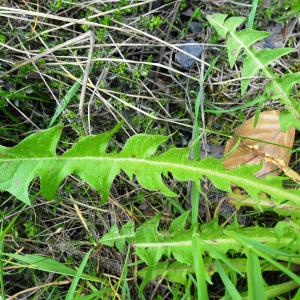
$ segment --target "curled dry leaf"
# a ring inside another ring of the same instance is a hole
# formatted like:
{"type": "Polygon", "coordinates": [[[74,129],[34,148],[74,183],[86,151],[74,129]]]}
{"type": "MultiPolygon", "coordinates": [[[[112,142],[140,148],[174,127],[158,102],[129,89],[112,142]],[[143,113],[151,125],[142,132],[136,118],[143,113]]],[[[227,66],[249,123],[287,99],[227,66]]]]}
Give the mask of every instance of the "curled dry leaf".
{"type": "Polygon", "coordinates": [[[228,169],[235,168],[242,164],[258,164],[262,162],[263,166],[256,174],[257,177],[261,177],[270,173],[278,175],[283,171],[288,176],[296,181],[299,181],[299,175],[288,167],[291,155],[291,149],[294,143],[295,135],[295,128],[291,127],[284,133],[280,128],[279,111],[274,110],[261,113],[256,127],[254,127],[254,117],[245,121],[235,132],[236,136],[228,140],[225,149],[225,154],[224,167],[228,169]],[[240,142],[238,145],[238,137],[240,137],[240,142]],[[226,153],[230,154],[226,158],[226,153]],[[232,153],[228,152],[232,149],[232,153]]]}

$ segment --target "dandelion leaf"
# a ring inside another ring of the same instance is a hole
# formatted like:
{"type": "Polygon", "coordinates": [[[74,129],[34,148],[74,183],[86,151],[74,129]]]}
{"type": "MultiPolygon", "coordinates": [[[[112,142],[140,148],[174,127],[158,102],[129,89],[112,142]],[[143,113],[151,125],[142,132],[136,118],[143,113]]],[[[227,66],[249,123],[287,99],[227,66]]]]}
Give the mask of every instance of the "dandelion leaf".
{"type": "Polygon", "coordinates": [[[173,148],[160,154],[156,154],[158,147],[165,141],[167,137],[141,134],[131,137],[120,152],[107,152],[107,147],[116,128],[103,134],[85,137],[74,143],[72,147],[60,156],[55,152],[62,130],[61,125],[30,135],[17,145],[13,147],[0,147],[0,190],[9,192],[25,203],[30,204],[28,189],[30,183],[36,178],[40,177],[41,193],[46,199],[53,199],[58,188],[67,176],[73,174],[85,181],[102,195],[103,204],[107,198],[114,178],[123,170],[131,180],[134,176],[143,187],[153,191],[159,191],[166,196],[172,196],[176,195],[167,185],[162,174],[166,177],[171,176],[180,181],[193,181],[197,183],[204,176],[208,177],[216,187],[229,192],[232,184],[239,186],[255,198],[261,192],[265,192],[278,201],[291,201],[300,206],[300,191],[282,187],[282,177],[274,178],[270,176],[262,179],[257,179],[254,174],[259,166],[242,166],[233,170],[225,170],[223,166],[223,160],[211,158],[196,161],[192,161],[188,159],[189,148],[173,148]]]}
{"type": "Polygon", "coordinates": [[[299,108],[295,105],[295,101],[292,100],[289,94],[292,81],[297,79],[298,76],[289,74],[287,78],[283,77],[282,79],[278,79],[269,68],[270,65],[283,56],[295,51],[291,48],[285,48],[265,49],[257,50],[257,43],[267,37],[270,33],[251,29],[238,29],[243,22],[245,18],[235,17],[229,17],[225,14],[214,14],[206,16],[208,20],[222,38],[226,39],[226,43],[229,63],[232,69],[240,55],[244,56],[241,74],[242,79],[241,84],[241,95],[245,94],[249,86],[251,79],[257,75],[261,71],[271,82],[268,87],[267,90],[271,91],[276,97],[280,99],[290,113],[300,120],[299,108]],[[290,83],[288,83],[289,79],[293,79],[290,83]]]}

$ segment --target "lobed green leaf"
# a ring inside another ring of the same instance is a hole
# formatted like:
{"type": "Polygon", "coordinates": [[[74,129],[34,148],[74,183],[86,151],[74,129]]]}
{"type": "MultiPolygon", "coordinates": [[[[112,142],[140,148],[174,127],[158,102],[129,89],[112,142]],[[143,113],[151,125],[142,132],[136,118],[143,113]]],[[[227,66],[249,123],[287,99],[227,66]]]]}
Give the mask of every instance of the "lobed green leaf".
{"type": "MultiPolygon", "coordinates": [[[[270,264],[262,262],[262,270],[283,270],[293,278],[297,277],[292,271],[288,271],[284,263],[275,264],[271,257],[298,264],[298,252],[299,246],[298,235],[299,225],[287,223],[283,235],[281,230],[270,228],[265,228],[257,226],[242,228],[235,224],[228,226],[224,229],[220,227],[216,221],[201,225],[198,231],[187,227],[187,212],[171,222],[168,230],[158,230],[161,216],[156,216],[132,232],[128,238],[120,235],[119,240],[132,244],[136,254],[148,266],[139,272],[143,279],[143,289],[147,282],[160,275],[173,282],[184,283],[188,273],[195,273],[195,267],[201,269],[201,282],[204,283],[204,275],[206,275],[206,282],[210,282],[210,276],[221,269],[227,273],[233,272],[242,276],[247,272],[249,284],[249,295],[255,300],[256,291],[263,296],[264,285],[261,276],[260,262],[257,256],[251,249],[256,249],[263,253],[268,253],[270,264]],[[247,253],[247,265],[244,258],[232,259],[236,253],[243,253],[247,253]],[[203,265],[195,264],[195,258],[203,254],[203,265]],[[174,258],[176,262],[170,264],[165,261],[167,257],[169,262],[174,258]],[[216,261],[222,262],[222,266],[216,266],[216,261]],[[195,247],[195,236],[197,240],[197,247],[195,247]]],[[[112,229],[99,240],[101,244],[112,246],[112,243],[107,244],[107,237],[111,238],[116,231],[112,229]]],[[[227,289],[230,289],[231,295],[236,293],[223,271],[223,282],[227,281],[227,289]]],[[[199,287],[205,296],[205,285],[199,287]]],[[[118,246],[118,237],[113,243],[118,246]]]]}
{"type": "MultiPolygon", "coordinates": [[[[251,52],[252,55],[248,55],[244,61],[244,64],[241,73],[242,77],[253,77],[257,75],[260,70],[266,70],[266,67],[273,62],[281,57],[294,51],[292,48],[278,48],[274,49],[270,49],[256,50],[252,49],[251,52]]],[[[246,91],[250,83],[250,79],[243,79],[241,85],[241,92],[243,95],[246,91]]]]}
{"type": "Polygon", "coordinates": [[[41,193],[48,199],[53,199],[58,188],[62,182],[68,175],[75,174],[94,188],[102,195],[102,203],[107,199],[114,178],[123,170],[131,180],[135,176],[138,181],[144,188],[155,191],[159,191],[166,196],[177,196],[165,183],[162,175],[167,176],[171,175],[179,181],[192,181],[197,182],[205,176],[209,178],[217,188],[230,192],[232,184],[239,186],[249,193],[252,198],[257,199],[260,192],[265,192],[278,201],[291,201],[300,207],[300,190],[285,189],[282,185],[282,177],[269,176],[265,178],[257,179],[254,174],[261,166],[243,166],[233,170],[224,170],[223,161],[213,158],[209,158],[198,161],[188,160],[189,148],[173,148],[159,155],[155,154],[159,146],[166,141],[167,137],[148,135],[137,135],[128,139],[122,151],[107,153],[106,149],[112,136],[118,128],[112,130],[99,135],[84,137],[74,144],[72,148],[61,155],[56,155],[56,148],[62,129],[61,125],[32,134],[14,147],[0,147],[0,189],[9,192],[25,203],[30,204],[28,186],[36,177],[40,178],[41,193]]]}
{"type": "Polygon", "coordinates": [[[227,40],[226,45],[227,46],[228,58],[230,66],[232,69],[241,53],[245,56],[241,73],[242,77],[241,88],[241,95],[245,94],[252,78],[256,76],[261,71],[270,82],[267,86],[265,96],[267,95],[274,99],[279,99],[285,106],[292,118],[287,124],[282,122],[284,130],[293,124],[296,128],[300,128],[300,108],[297,102],[290,95],[292,86],[300,82],[299,73],[283,75],[281,78],[277,78],[269,68],[270,65],[283,56],[293,52],[294,48],[280,48],[256,50],[255,47],[255,43],[267,37],[270,33],[251,29],[244,29],[237,31],[238,27],[243,23],[244,18],[234,17],[226,18],[229,16],[225,14],[216,14],[207,16],[209,23],[214,27],[221,37],[227,40]]]}

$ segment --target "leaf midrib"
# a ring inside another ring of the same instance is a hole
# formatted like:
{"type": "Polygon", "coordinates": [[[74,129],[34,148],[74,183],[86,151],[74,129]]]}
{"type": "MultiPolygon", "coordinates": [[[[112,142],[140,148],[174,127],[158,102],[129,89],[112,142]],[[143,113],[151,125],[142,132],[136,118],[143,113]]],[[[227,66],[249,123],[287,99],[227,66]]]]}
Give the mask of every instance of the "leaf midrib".
{"type": "MultiPolygon", "coordinates": [[[[192,246],[192,237],[191,239],[183,241],[179,241],[173,242],[174,241],[166,242],[140,242],[142,243],[136,242],[132,244],[137,248],[150,248],[171,247],[180,247],[184,246],[188,247],[192,246]]],[[[233,247],[240,244],[238,241],[232,238],[217,238],[215,239],[201,240],[202,245],[214,245],[231,244],[232,246],[233,247]]],[[[271,243],[278,244],[278,238],[276,237],[264,236],[266,237],[258,237],[254,240],[263,243],[271,243]]],[[[281,239],[280,240],[280,244],[285,245],[286,245],[293,241],[293,237],[286,237],[281,239]]]]}
{"type": "MultiPolygon", "coordinates": [[[[290,190],[276,187],[263,181],[259,182],[259,179],[255,180],[248,179],[239,174],[227,174],[228,171],[220,170],[215,170],[208,168],[188,165],[184,163],[178,163],[162,161],[156,159],[150,158],[115,157],[103,156],[77,156],[69,157],[57,156],[55,157],[34,157],[20,158],[0,159],[0,163],[5,162],[7,163],[17,161],[17,162],[34,161],[40,162],[43,161],[81,161],[79,160],[85,161],[89,160],[94,161],[105,161],[118,162],[138,163],[142,165],[146,165],[162,167],[171,172],[174,170],[181,170],[187,172],[192,172],[197,174],[198,178],[203,175],[208,177],[212,176],[212,177],[221,179],[223,178],[233,184],[239,185],[244,188],[252,188],[271,194],[279,196],[282,199],[293,201],[295,204],[300,206],[300,195],[297,195],[290,190]]],[[[122,168],[121,164],[120,168],[122,168]]]]}

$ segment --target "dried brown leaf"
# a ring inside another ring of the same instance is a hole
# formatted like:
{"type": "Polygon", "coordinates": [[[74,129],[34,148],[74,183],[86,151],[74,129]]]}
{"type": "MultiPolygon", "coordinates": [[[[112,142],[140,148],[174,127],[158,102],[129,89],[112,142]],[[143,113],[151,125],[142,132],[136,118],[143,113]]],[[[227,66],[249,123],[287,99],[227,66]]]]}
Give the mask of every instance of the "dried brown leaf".
{"type": "Polygon", "coordinates": [[[256,127],[254,127],[254,117],[247,120],[239,127],[235,130],[236,137],[229,139],[225,148],[225,155],[236,145],[239,136],[241,138],[238,146],[224,161],[224,167],[228,169],[235,168],[242,164],[258,164],[262,162],[263,166],[256,174],[257,177],[261,177],[270,173],[278,174],[284,171],[286,175],[292,174],[288,165],[290,160],[291,154],[290,148],[293,146],[295,137],[295,130],[292,126],[284,133],[280,128],[279,111],[274,110],[261,113],[256,127]]]}

